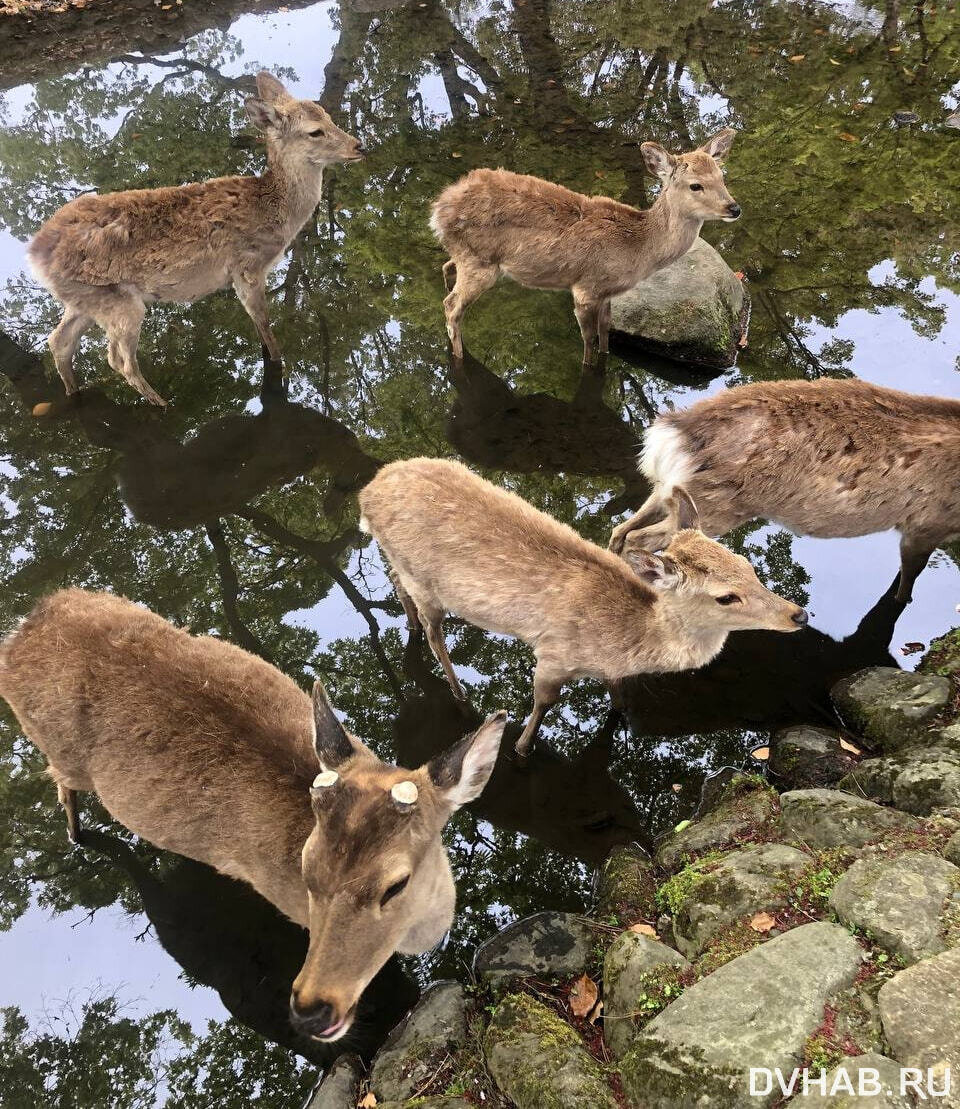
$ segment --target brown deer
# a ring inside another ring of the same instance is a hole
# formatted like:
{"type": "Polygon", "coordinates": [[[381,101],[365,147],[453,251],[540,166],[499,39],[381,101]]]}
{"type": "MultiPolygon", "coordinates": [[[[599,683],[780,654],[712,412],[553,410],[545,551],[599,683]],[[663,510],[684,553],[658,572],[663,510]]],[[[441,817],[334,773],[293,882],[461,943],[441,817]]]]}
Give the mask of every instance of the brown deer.
{"type": "Polygon", "coordinates": [[[622,559],[598,547],[513,494],[488,483],[457,462],[422,458],[386,465],[360,493],[361,528],[375,536],[392,569],[392,579],[412,629],[421,626],[458,699],[467,699],[445,648],[442,617],[449,611],[488,631],[515,636],[533,647],[536,658],[533,712],[515,747],[522,756],[528,752],[544,717],[567,681],[588,676],[612,682],[633,674],[700,668],[718,653],[731,630],[757,628],[794,632],[808,622],[805,610],[763,588],[749,562],[699,532],[695,505],[681,489],[674,496],[679,528],[661,556],[631,544],[622,559]]]}
{"type": "Polygon", "coordinates": [[[146,304],[158,301],[188,302],[232,284],[243,307],[255,325],[269,359],[279,364],[282,353],[269,325],[265,279],[319,203],[324,166],[363,158],[361,143],[335,125],[326,111],[313,101],[293,99],[279,81],[264,71],[257,75],[258,96],[246,98],[246,113],[265,138],[268,168],[262,176],[231,176],[182,186],[82,195],[58,210],[38,231],[27,252],[38,278],[65,307],[63,318],[47,340],[68,396],[78,391],[71,364],[82,333],[95,321],[107,334],[109,364],[152,404],[166,404],[143,377],[137,363],[137,347],[146,304]]]}
{"type": "Polygon", "coordinates": [[[731,147],[736,131],[726,127],[692,152],[674,155],[653,141],[640,144],[646,166],[663,184],[659,195],[650,209],[640,210],[605,197],[586,196],[540,178],[487,168],[473,170],[445,189],[432,206],[430,226],[451,257],[442,267],[448,294],[443,302],[454,358],[463,358],[461,323],[465,310],[503,274],[529,288],[570,289],[584,345],[583,364],[592,365],[595,339],[602,355],[609,350],[610,298],[628,290],[688,252],[706,219],[736,220],[742,211],[726,188],[720,167],[731,147]]]}
{"type": "Polygon", "coordinates": [[[891,529],[900,531],[901,565],[897,600],[909,603],[914,582],[937,547],[960,537],[960,401],[906,393],[857,380],[822,379],[814,381],[774,381],[734,387],[681,411],[661,414],[646,433],[640,466],[655,488],[638,512],[613,531],[609,548],[618,553],[631,533],[640,535],[642,545],[661,544],[678,526],[671,498],[674,486],[683,486],[697,502],[706,534],[718,536],[753,518],[766,518],[800,534],[822,537],[850,537],[891,529]]]}
{"type": "Polygon", "coordinates": [[[209,637],[194,637],[131,602],[106,594],[67,589],[44,599],[0,647],[0,694],[10,703],[26,735],[45,753],[74,842],[80,837],[76,790],[95,790],[112,816],[152,844],[208,864],[246,882],[311,935],[306,960],[291,989],[293,1025],[321,1041],[337,1040],[348,1031],[362,991],[393,952],[420,953],[438,942],[451,923],[455,900],[453,877],[439,833],[454,809],[478,796],[494,766],[507,714],[499,713],[418,770],[406,770],[382,762],[341,726],[319,681],[311,699],[274,667],[228,643],[209,637]]]}

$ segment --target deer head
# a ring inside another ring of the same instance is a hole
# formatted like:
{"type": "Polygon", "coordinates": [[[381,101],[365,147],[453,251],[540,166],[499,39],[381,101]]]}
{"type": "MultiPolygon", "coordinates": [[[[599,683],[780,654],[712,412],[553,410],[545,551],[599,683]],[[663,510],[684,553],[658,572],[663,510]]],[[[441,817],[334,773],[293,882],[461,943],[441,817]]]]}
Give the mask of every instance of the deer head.
{"type": "Polygon", "coordinates": [[[246,98],[245,107],[250,120],[264,135],[271,161],[280,160],[288,164],[298,163],[321,168],[330,164],[360,160],[365,155],[360,141],[336,126],[327,112],[315,101],[294,99],[282,83],[264,70],[256,78],[258,95],[246,98]]]}
{"type": "Polygon", "coordinates": [[[362,991],[393,952],[419,953],[438,943],[453,921],[455,887],[440,832],[453,811],[480,795],[495,764],[507,713],[498,712],[444,753],[414,771],[383,763],[342,727],[318,681],[313,692],[316,752],[322,767],[310,790],[315,825],[302,851],[302,875],[307,888],[310,940],[306,961],[292,987],[291,1010],[294,1026],[321,1041],[337,1040],[349,1030],[362,991]]]}
{"type": "Polygon", "coordinates": [[[668,205],[682,216],[702,221],[715,219],[730,221],[738,219],[742,210],[726,188],[721,167],[732,145],[736,132],[731,128],[724,128],[693,151],[674,155],[656,142],[645,142],[640,145],[647,169],[662,182],[663,187],[658,202],[668,205]]]}

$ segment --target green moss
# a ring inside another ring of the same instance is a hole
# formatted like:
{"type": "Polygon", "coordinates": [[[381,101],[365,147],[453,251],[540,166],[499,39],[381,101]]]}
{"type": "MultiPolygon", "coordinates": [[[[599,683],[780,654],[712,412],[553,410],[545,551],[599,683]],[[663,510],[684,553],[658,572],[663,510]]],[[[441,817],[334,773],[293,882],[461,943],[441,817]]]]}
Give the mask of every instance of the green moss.
{"type": "Polygon", "coordinates": [[[856,854],[848,847],[842,846],[819,850],[813,853],[813,860],[810,866],[791,886],[790,907],[808,916],[821,917],[827,915],[827,905],[834,886],[856,858],[856,854]]]}
{"type": "Polygon", "coordinates": [[[960,670],[960,627],[954,628],[931,641],[930,645],[917,667],[918,671],[931,674],[936,674],[949,677],[960,670]]]}
{"type": "Polygon", "coordinates": [[[648,858],[634,847],[619,847],[614,849],[605,861],[600,876],[598,902],[598,914],[603,921],[614,925],[621,923],[631,924],[641,919],[649,919],[654,911],[656,886],[652,864],[648,858]]]}
{"type": "Polygon", "coordinates": [[[707,873],[716,866],[723,857],[723,852],[712,850],[701,856],[695,861],[687,864],[656,890],[656,904],[660,909],[677,915],[699,884],[704,880],[707,873]]]}

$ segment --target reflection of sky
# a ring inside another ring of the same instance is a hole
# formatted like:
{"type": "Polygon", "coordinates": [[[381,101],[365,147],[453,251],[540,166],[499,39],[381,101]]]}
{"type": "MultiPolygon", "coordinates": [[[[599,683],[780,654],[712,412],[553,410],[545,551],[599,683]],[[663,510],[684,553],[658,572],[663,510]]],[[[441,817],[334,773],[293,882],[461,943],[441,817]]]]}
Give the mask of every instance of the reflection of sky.
{"type": "MultiPolygon", "coordinates": [[[[143,929],[142,918],[130,919],[115,909],[102,910],[89,922],[79,910],[54,919],[34,907],[0,941],[0,1005],[17,1004],[33,1017],[74,989],[106,988],[134,1001],[140,1012],[170,1006],[200,1026],[206,1017],[224,1017],[224,1010],[212,990],[187,988],[177,976],[178,968],[149,934],[139,945],[132,938],[143,929]]],[[[960,303],[955,295],[941,291],[937,295],[948,311],[945,326],[934,339],[920,338],[892,308],[876,314],[853,310],[842,317],[834,330],[814,329],[810,342],[814,348],[832,338],[850,338],[856,343],[851,369],[867,381],[960,398],[960,382],[953,365],[960,344],[960,303]]],[[[850,632],[892,579],[898,565],[897,538],[890,534],[851,540],[795,539],[794,556],[811,572],[810,605],[815,626],[837,637],[850,632]]],[[[223,69],[234,75],[255,66],[290,67],[299,76],[289,84],[295,95],[318,96],[336,35],[330,5],[319,5],[306,10],[268,16],[241,16],[230,30],[242,42],[242,55],[223,69]]],[[[957,568],[946,564],[930,568],[917,582],[914,602],[899,621],[892,649],[910,640],[926,641],[955,622],[954,603],[960,596],[957,568]]],[[[317,628],[325,644],[341,636],[356,637],[365,633],[365,625],[340,591],[335,588],[318,606],[288,614],[287,621],[317,628]]],[[[22,272],[24,245],[0,230],[0,283],[22,272]]],[[[427,74],[419,86],[429,111],[447,115],[442,83],[436,74],[427,74]]],[[[16,120],[28,101],[24,90],[14,90],[4,98],[11,120],[16,120]]],[[[702,104],[705,115],[723,110],[719,96],[702,104]]],[[[722,378],[707,390],[689,394],[693,400],[725,386],[722,378]]],[[[382,575],[371,576],[383,597],[387,588],[382,575]]],[[[888,272],[879,266],[871,277],[879,284],[888,272]]],[[[682,388],[672,391],[680,403],[686,403],[682,388]]]]}

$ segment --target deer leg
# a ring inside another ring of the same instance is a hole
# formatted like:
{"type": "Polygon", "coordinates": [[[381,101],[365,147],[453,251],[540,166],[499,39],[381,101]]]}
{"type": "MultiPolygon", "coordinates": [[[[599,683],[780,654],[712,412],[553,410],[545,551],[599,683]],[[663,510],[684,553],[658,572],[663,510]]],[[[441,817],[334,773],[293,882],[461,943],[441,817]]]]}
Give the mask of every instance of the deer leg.
{"type": "Polygon", "coordinates": [[[443,264],[442,270],[444,283],[446,291],[449,292],[453,290],[457,277],[457,269],[456,264],[453,259],[450,259],[443,264]]]}
{"type": "Polygon", "coordinates": [[[416,604],[403,586],[399,577],[395,570],[391,570],[389,576],[402,606],[407,619],[408,629],[411,633],[420,632],[422,628],[416,604]]]}
{"type": "Polygon", "coordinates": [[[583,340],[583,366],[589,366],[593,365],[593,347],[599,333],[599,322],[602,302],[581,290],[573,289],[575,315],[578,322],[583,340]]]}
{"type": "Polygon", "coordinates": [[[896,600],[905,604],[912,600],[912,588],[917,578],[926,566],[929,559],[935,548],[924,540],[905,535],[901,535],[900,546],[901,565],[896,600]]]}
{"type": "Polygon", "coordinates": [[[92,321],[91,317],[75,308],[68,305],[60,322],[48,338],[48,344],[52,353],[57,371],[63,382],[67,396],[77,393],[77,387],[72,367],[73,359],[82,334],[92,321]]]}
{"type": "Polygon", "coordinates": [[[235,276],[233,283],[237,295],[243,307],[254,324],[263,345],[270,360],[278,363],[282,362],[282,352],[270,326],[265,286],[265,278],[261,275],[260,280],[251,280],[244,276],[235,276]]]}
{"type": "Polygon", "coordinates": [[[451,342],[454,358],[462,363],[463,351],[461,328],[462,319],[467,307],[479,298],[484,292],[495,284],[498,274],[498,267],[472,260],[466,261],[461,259],[455,266],[456,279],[454,287],[444,300],[447,331],[451,342]]]}
{"type": "Polygon", "coordinates": [[[539,660],[534,677],[534,700],[532,712],[523,731],[517,741],[515,751],[520,757],[526,757],[531,750],[544,718],[549,710],[559,699],[564,680],[545,670],[539,660]]]}
{"type": "Polygon", "coordinates": [[[68,841],[77,846],[81,840],[81,832],[77,804],[77,794],[75,790],[58,781],[57,786],[58,800],[65,813],[67,824],[68,841]]]}
{"type": "Polygon", "coordinates": [[[601,355],[606,355],[609,351],[609,336],[611,317],[611,301],[609,297],[604,299],[600,306],[598,322],[599,351],[601,355]]]}
{"type": "Polygon", "coordinates": [[[108,306],[98,313],[96,320],[105,330],[108,341],[108,362],[128,383],[150,403],[163,407],[168,403],[156,393],[140,372],[137,357],[137,350],[145,309],[143,301],[133,294],[123,294],[118,292],[108,306]]]}
{"type": "Polygon", "coordinates": [[[436,610],[425,611],[421,608],[418,613],[424,625],[428,643],[435,656],[441,665],[455,698],[459,701],[466,702],[467,695],[456,674],[451,661],[447,652],[442,627],[443,613],[436,610]]]}

